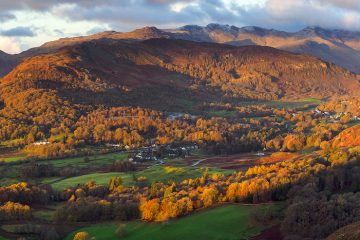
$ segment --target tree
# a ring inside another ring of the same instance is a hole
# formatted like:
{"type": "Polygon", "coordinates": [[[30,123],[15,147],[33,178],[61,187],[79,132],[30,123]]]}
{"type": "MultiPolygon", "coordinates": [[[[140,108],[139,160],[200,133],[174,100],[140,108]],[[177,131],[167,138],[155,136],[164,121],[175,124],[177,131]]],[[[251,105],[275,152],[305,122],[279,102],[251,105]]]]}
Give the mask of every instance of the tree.
{"type": "Polygon", "coordinates": [[[73,240],[95,240],[95,238],[91,238],[89,234],[90,233],[84,232],[79,232],[74,236],[73,240]]]}
{"type": "Polygon", "coordinates": [[[119,176],[117,177],[111,178],[109,181],[109,191],[121,191],[123,186],[123,181],[121,177],[119,176]]]}
{"type": "Polygon", "coordinates": [[[218,190],[214,187],[208,187],[210,188],[205,188],[203,192],[200,197],[205,207],[208,207],[212,205],[217,202],[218,194],[219,194],[218,190]]]}

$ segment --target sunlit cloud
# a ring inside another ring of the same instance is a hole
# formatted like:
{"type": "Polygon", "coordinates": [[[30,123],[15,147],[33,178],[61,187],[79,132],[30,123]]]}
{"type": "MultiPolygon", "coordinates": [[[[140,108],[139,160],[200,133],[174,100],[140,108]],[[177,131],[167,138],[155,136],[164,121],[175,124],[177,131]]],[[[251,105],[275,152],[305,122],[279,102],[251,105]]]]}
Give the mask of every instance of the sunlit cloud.
{"type": "Polygon", "coordinates": [[[0,50],[5,52],[7,53],[14,54],[20,52],[20,46],[19,42],[14,39],[7,37],[1,37],[0,35],[0,50]]]}

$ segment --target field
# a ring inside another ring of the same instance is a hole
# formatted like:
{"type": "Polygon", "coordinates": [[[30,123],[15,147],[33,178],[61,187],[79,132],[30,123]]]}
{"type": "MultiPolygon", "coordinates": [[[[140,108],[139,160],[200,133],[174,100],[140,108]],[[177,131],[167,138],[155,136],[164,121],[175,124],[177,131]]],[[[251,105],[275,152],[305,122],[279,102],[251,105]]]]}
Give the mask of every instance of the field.
{"type": "Polygon", "coordinates": [[[16,150],[8,150],[10,151],[0,149],[0,161],[7,163],[17,162],[18,161],[23,160],[27,157],[26,156],[23,152],[16,150]]]}
{"type": "Polygon", "coordinates": [[[54,167],[59,167],[59,168],[71,165],[74,165],[80,167],[88,167],[101,166],[107,164],[111,164],[113,161],[118,160],[123,160],[127,159],[128,154],[126,153],[121,152],[119,153],[109,153],[101,155],[90,156],[88,157],[88,161],[84,161],[86,157],[78,157],[68,158],[49,160],[42,161],[42,163],[50,163],[54,165],[54,167]]]}
{"type": "MultiPolygon", "coordinates": [[[[67,187],[74,186],[94,180],[97,183],[103,185],[107,185],[110,179],[117,176],[121,176],[124,181],[125,185],[135,185],[135,178],[144,177],[147,179],[144,183],[149,185],[153,182],[161,182],[174,181],[178,182],[183,180],[187,178],[191,178],[201,176],[204,170],[200,168],[193,168],[162,166],[153,166],[144,170],[132,173],[108,172],[110,173],[93,173],[75,177],[69,178],[59,181],[55,181],[52,185],[53,188],[59,190],[63,189],[67,187]]],[[[224,170],[220,169],[214,169],[210,168],[209,171],[211,173],[218,173],[229,174],[233,172],[233,171],[224,170]]]]}
{"type": "MultiPolygon", "coordinates": [[[[52,164],[56,169],[60,169],[67,166],[72,166],[85,171],[89,172],[95,172],[97,167],[98,168],[102,167],[106,165],[110,166],[112,162],[116,160],[123,160],[127,159],[128,154],[123,152],[116,153],[112,153],[100,154],[87,157],[87,161],[85,157],[75,157],[58,159],[44,160],[38,160],[39,163],[44,164],[52,164]]],[[[19,182],[19,174],[20,170],[24,163],[24,159],[21,157],[21,153],[18,153],[18,156],[10,158],[6,158],[6,164],[11,164],[11,168],[7,165],[0,166],[0,173],[2,177],[0,184],[0,186],[9,185],[14,183],[19,182]]],[[[58,181],[61,177],[54,177],[50,178],[41,179],[41,183],[52,183],[58,181]]]]}
{"type": "MultiPolygon", "coordinates": [[[[138,240],[142,239],[163,240],[171,239],[172,240],[194,239],[201,240],[216,240],[225,239],[229,240],[234,239],[247,239],[256,235],[267,227],[259,223],[252,223],[251,218],[252,214],[259,209],[264,211],[267,205],[227,205],[207,210],[203,210],[185,217],[165,223],[157,224],[134,222],[127,223],[126,227],[128,234],[126,237],[127,240],[138,240]]],[[[115,235],[115,231],[118,226],[118,223],[108,223],[106,224],[96,224],[89,227],[80,229],[66,238],[68,240],[72,239],[76,232],[83,231],[87,232],[98,240],[111,240],[120,239],[115,235]]]]}

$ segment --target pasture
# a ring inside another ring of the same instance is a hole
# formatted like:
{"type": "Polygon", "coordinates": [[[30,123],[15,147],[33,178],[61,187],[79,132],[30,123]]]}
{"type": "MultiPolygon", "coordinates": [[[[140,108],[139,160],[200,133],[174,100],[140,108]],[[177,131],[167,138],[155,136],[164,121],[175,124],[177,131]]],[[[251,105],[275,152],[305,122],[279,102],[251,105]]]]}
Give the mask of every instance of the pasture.
{"type": "MultiPolygon", "coordinates": [[[[156,240],[165,240],[170,239],[174,240],[193,239],[201,240],[238,239],[248,239],[258,234],[267,227],[259,223],[252,221],[252,216],[256,210],[265,210],[266,205],[226,205],[206,210],[202,210],[185,217],[164,223],[155,223],[132,222],[126,223],[127,234],[126,239],[129,240],[149,239],[156,240]]],[[[87,232],[98,240],[111,240],[120,239],[114,234],[119,224],[117,223],[105,223],[103,224],[97,224],[84,228],[78,230],[69,235],[65,240],[72,240],[76,232],[83,231],[87,232]]],[[[274,208],[271,204],[270,208],[274,208]]]]}
{"type": "MultiPolygon", "coordinates": [[[[89,181],[94,181],[99,184],[103,185],[107,185],[110,179],[114,177],[119,176],[123,179],[125,185],[130,186],[136,184],[135,179],[142,177],[146,180],[142,184],[149,185],[153,182],[163,182],[172,181],[179,182],[183,180],[188,178],[192,178],[201,176],[205,168],[178,167],[164,166],[153,166],[144,170],[135,172],[125,173],[121,172],[97,173],[93,173],[75,177],[68,178],[63,180],[53,182],[52,185],[53,188],[59,190],[65,189],[67,187],[76,186],[77,184],[81,184],[85,183],[89,181]]],[[[222,173],[226,175],[232,173],[232,170],[227,170],[212,168],[208,168],[209,173],[222,173]]]]}
{"type": "Polygon", "coordinates": [[[100,166],[107,165],[105,164],[110,164],[114,161],[119,160],[126,160],[128,156],[128,154],[123,152],[116,152],[114,153],[110,153],[99,155],[95,155],[87,157],[86,156],[78,157],[65,158],[61,159],[45,160],[41,160],[42,163],[50,163],[54,165],[54,167],[59,167],[59,168],[67,166],[89,167],[100,166]]]}

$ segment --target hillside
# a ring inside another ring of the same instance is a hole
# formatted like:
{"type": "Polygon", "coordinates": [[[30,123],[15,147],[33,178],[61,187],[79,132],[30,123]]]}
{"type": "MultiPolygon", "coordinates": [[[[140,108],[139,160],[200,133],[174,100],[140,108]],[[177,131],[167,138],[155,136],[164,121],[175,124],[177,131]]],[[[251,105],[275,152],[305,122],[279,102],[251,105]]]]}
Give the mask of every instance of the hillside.
{"type": "Polygon", "coordinates": [[[15,55],[11,55],[4,52],[0,50],[0,77],[5,75],[11,71],[19,62],[20,58],[19,57],[15,55]]]}
{"type": "Polygon", "coordinates": [[[327,236],[326,240],[356,240],[360,238],[360,222],[356,222],[352,224],[351,224],[339,229],[332,234],[328,237],[327,236]]]}
{"type": "Polygon", "coordinates": [[[247,45],[255,45],[268,46],[293,52],[312,55],[346,68],[355,72],[360,72],[360,47],[359,43],[360,37],[360,32],[355,32],[340,30],[330,30],[317,27],[309,27],[297,32],[287,32],[270,29],[266,29],[258,27],[246,27],[240,28],[233,26],[214,24],[210,24],[205,27],[193,26],[185,26],[178,29],[172,29],[168,31],[174,33],[176,38],[189,39],[197,41],[205,41],[230,44],[238,46],[247,45]]]}
{"type": "Polygon", "coordinates": [[[236,46],[255,45],[272,47],[297,53],[312,55],[346,68],[351,71],[360,73],[360,32],[356,32],[341,30],[332,30],[315,27],[308,27],[296,32],[287,32],[251,26],[239,28],[235,26],[223,25],[213,23],[204,27],[195,25],[188,25],[174,29],[158,29],[155,27],[146,27],[130,32],[119,32],[111,31],[103,32],[88,36],[69,38],[65,38],[46,43],[41,46],[22,53],[22,56],[30,56],[35,54],[48,52],[65,46],[69,46],[96,39],[112,39],[143,40],[153,38],[179,39],[202,42],[223,43],[236,46]]]}
{"type": "Polygon", "coordinates": [[[6,76],[1,81],[3,97],[10,93],[25,91],[30,88],[57,90],[64,96],[73,101],[84,102],[90,100],[96,103],[117,104],[129,103],[137,105],[153,105],[163,102],[164,98],[192,99],[205,101],[215,99],[241,100],[246,99],[296,99],[308,97],[324,98],[336,95],[349,94],[359,90],[359,82],[355,75],[339,67],[319,60],[313,57],[293,54],[267,47],[253,46],[237,47],[226,45],[193,42],[181,40],[153,39],[142,41],[129,42],[105,38],[94,40],[65,47],[47,54],[39,55],[25,60],[6,76]],[[87,92],[95,92],[96,96],[92,95],[89,100],[87,92]]]}
{"type": "Polygon", "coordinates": [[[8,55],[4,53],[0,53],[2,67],[0,71],[0,77],[4,76],[12,70],[22,59],[39,55],[53,52],[67,46],[73,46],[94,40],[102,40],[107,39],[118,40],[122,39],[128,42],[140,41],[155,38],[178,39],[200,42],[218,43],[236,46],[242,46],[255,45],[272,47],[296,53],[312,55],[345,68],[356,73],[360,73],[360,32],[356,32],[341,30],[334,30],[324,29],[317,27],[309,27],[297,32],[287,32],[252,26],[238,28],[240,27],[212,23],[204,27],[195,25],[187,25],[179,28],[171,29],[159,29],[155,27],[145,27],[129,32],[106,31],[87,36],[63,38],[45,43],[38,47],[33,48],[16,55],[8,55]],[[7,57],[4,64],[4,56],[7,57]]]}

